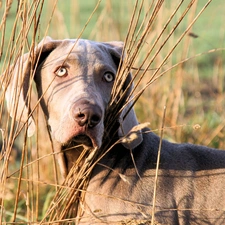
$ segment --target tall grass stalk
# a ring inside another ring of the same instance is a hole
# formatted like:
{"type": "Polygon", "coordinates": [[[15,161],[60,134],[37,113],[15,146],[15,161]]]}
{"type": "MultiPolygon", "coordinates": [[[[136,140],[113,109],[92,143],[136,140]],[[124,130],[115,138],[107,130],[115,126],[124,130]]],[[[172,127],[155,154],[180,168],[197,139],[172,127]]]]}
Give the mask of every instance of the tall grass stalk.
{"type": "MultiPolygon", "coordinates": [[[[225,149],[224,138],[225,119],[223,115],[224,107],[224,64],[224,46],[219,46],[200,53],[196,52],[193,46],[198,37],[193,28],[196,22],[213,2],[209,0],[203,4],[197,0],[179,0],[169,3],[163,0],[151,1],[144,0],[124,1],[93,1],[85,4],[81,1],[70,1],[69,7],[63,11],[64,4],[57,0],[17,1],[8,0],[0,7],[1,17],[0,29],[1,35],[0,60],[1,82],[7,86],[11,79],[10,69],[14,67],[18,59],[27,52],[34,58],[34,48],[41,39],[49,35],[55,38],[89,38],[101,41],[124,40],[124,49],[105,119],[105,129],[109,130],[114,127],[116,118],[127,105],[134,106],[142,124],[134,129],[141,129],[147,121],[151,122],[152,131],[175,141],[185,141],[203,144],[225,149]],[[200,76],[201,70],[197,60],[208,56],[213,67],[212,78],[205,81],[200,76]],[[126,90],[122,94],[122,88],[127,76],[132,71],[132,80],[126,90]],[[126,100],[126,105],[122,104],[132,83],[134,88],[126,100]],[[215,98],[216,106],[207,99],[215,98]],[[161,110],[165,102],[167,102],[165,112],[161,110]],[[197,88],[193,87],[192,83],[196,83],[197,88]],[[204,81],[210,86],[205,87],[204,81]]],[[[34,224],[59,223],[71,224],[78,222],[83,210],[83,202],[92,170],[99,161],[113,146],[108,146],[109,142],[106,135],[101,149],[96,149],[89,155],[89,148],[84,150],[64,181],[59,177],[55,156],[60,152],[54,152],[51,137],[47,128],[46,120],[40,107],[32,81],[36,70],[36,63],[33,59],[34,71],[30,71],[31,80],[27,99],[31,108],[31,112],[35,118],[37,130],[35,137],[27,139],[27,124],[22,125],[16,122],[17,107],[15,107],[11,119],[7,112],[5,101],[5,88],[1,89],[0,121],[2,148],[0,155],[0,223],[7,224],[36,223],[34,224]],[[84,160],[83,166],[77,172],[77,165],[84,160]]],[[[152,224],[154,224],[155,203],[157,198],[157,172],[160,167],[160,146],[156,171],[156,177],[152,213],[152,224]]],[[[19,86],[14,97],[16,106],[20,100],[18,94],[23,86],[19,86]]],[[[224,33],[221,27],[221,37],[223,41],[224,33]]],[[[126,182],[127,178],[122,175],[118,174],[126,182]]],[[[23,68],[19,67],[18,74],[22,72],[23,68]]],[[[104,196],[110,200],[111,196],[104,196]]]]}

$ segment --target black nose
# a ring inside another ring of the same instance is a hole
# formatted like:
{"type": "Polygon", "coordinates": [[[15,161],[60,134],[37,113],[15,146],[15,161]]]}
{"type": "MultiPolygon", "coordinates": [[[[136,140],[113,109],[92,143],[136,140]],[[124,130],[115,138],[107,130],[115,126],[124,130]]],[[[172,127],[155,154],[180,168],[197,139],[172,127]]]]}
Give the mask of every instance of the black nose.
{"type": "Polygon", "coordinates": [[[89,102],[76,102],[78,103],[74,104],[75,110],[74,118],[76,122],[77,122],[79,126],[87,126],[90,128],[95,127],[101,120],[102,116],[102,112],[100,107],[96,105],[90,104],[87,103],[89,102]]]}

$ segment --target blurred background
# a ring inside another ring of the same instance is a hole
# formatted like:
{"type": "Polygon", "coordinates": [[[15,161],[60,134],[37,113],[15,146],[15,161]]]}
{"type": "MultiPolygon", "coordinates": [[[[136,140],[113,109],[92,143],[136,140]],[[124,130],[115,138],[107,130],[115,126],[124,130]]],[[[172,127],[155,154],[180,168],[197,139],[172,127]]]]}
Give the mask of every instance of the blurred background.
{"type": "MultiPolygon", "coordinates": [[[[161,126],[164,106],[167,106],[164,131],[164,138],[174,142],[187,142],[204,145],[225,150],[225,50],[225,0],[213,0],[201,15],[173,52],[171,56],[160,69],[161,72],[168,71],[147,88],[135,105],[137,116],[140,122],[150,122],[150,127],[154,132],[159,133],[159,127],[161,126]],[[179,63],[189,58],[185,63],[179,63]],[[172,68],[177,63],[176,67],[172,68]]],[[[2,20],[0,29],[1,41],[0,69],[1,73],[7,68],[13,46],[16,46],[20,31],[24,28],[24,21],[21,15],[27,9],[27,17],[26,26],[30,29],[26,35],[28,42],[33,38],[35,29],[36,44],[46,35],[50,36],[55,39],[75,38],[79,37],[99,41],[125,40],[130,24],[136,1],[116,0],[89,1],[77,0],[44,0],[34,9],[36,1],[10,1],[2,0],[0,4],[0,16],[2,20]],[[33,12],[37,12],[32,19],[33,12]],[[37,30],[34,24],[38,25],[37,30]]],[[[5,108],[4,100],[1,98],[1,119],[0,124],[2,130],[1,145],[13,144],[13,148],[9,155],[7,169],[11,179],[6,179],[2,185],[6,187],[4,191],[4,196],[0,196],[2,200],[2,215],[3,221],[16,221],[20,222],[40,220],[45,212],[55,192],[59,178],[56,174],[57,166],[54,166],[54,160],[51,153],[51,143],[47,137],[45,124],[40,118],[39,125],[39,134],[28,142],[25,148],[23,132],[12,140],[7,138],[8,133],[4,131],[9,129],[7,124],[8,118],[5,108]],[[19,169],[21,172],[21,162],[24,167],[24,180],[21,185],[18,181],[19,169]],[[27,150],[22,163],[21,158],[22,148],[27,150]],[[32,167],[28,165],[32,162],[32,167]]],[[[190,1],[184,1],[177,13],[163,33],[161,38],[151,56],[159,49],[160,50],[145,77],[139,85],[138,89],[144,87],[149,78],[191,22],[204,6],[207,1],[195,0],[192,8],[173,33],[164,47],[160,48],[166,37],[179,20],[180,16],[187,7],[190,1]]],[[[158,14],[147,37],[145,45],[141,50],[133,68],[138,68],[145,57],[152,43],[156,40],[165,24],[180,1],[165,1],[158,14]]],[[[145,0],[140,15],[138,26],[141,26],[143,20],[149,13],[149,7],[155,1],[145,0]]],[[[6,170],[2,153],[1,162],[2,170],[6,170]]],[[[29,50],[29,42],[24,48],[29,50]]],[[[137,1],[138,7],[143,1],[137,1]]],[[[40,109],[38,116],[42,114],[40,109]]],[[[135,69],[131,72],[135,74],[135,69]]]]}

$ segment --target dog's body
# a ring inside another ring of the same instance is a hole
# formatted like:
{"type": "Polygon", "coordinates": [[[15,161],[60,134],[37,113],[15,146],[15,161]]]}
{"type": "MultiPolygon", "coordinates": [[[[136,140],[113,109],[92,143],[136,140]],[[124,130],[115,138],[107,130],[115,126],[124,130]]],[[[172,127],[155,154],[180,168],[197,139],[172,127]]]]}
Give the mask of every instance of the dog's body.
{"type": "MultiPolygon", "coordinates": [[[[82,144],[94,148],[101,148],[104,130],[104,119],[112,88],[122,51],[122,46],[120,42],[100,43],[84,40],[71,40],[57,41],[47,38],[38,45],[35,51],[38,59],[40,54],[35,80],[42,107],[47,119],[55,150],[56,151],[82,144]]],[[[225,224],[225,152],[205,147],[188,144],[174,144],[163,140],[161,151],[156,193],[155,218],[159,224],[215,224],[225,224]]],[[[137,134],[138,138],[128,143],[120,142],[113,147],[95,167],[86,192],[84,207],[84,214],[80,221],[81,224],[100,224],[104,223],[113,224],[135,221],[140,224],[148,224],[151,219],[156,170],[156,165],[160,138],[146,128],[137,134]]],[[[33,63],[29,63],[29,54],[23,58],[25,65],[24,72],[20,74],[23,88],[20,98],[17,119],[22,113],[22,121],[26,123],[24,113],[31,112],[25,100],[30,68],[33,63]],[[19,107],[26,106],[23,110],[19,107]]],[[[79,155],[82,147],[77,148],[60,154],[58,158],[62,173],[65,177],[79,155]]],[[[130,129],[138,124],[133,110],[127,111],[125,119],[118,118],[121,124],[117,135],[112,141],[112,145],[123,136],[128,134],[130,129]]],[[[18,82],[13,80],[7,90],[6,96],[9,110],[12,116],[13,90],[18,82]]],[[[33,135],[35,124],[32,117],[30,117],[28,134],[33,135]]],[[[18,64],[13,70],[15,78],[17,74],[18,64]]]]}
{"type": "MultiPolygon", "coordinates": [[[[163,141],[162,146],[157,186],[156,203],[156,221],[160,224],[221,224],[225,223],[225,215],[224,211],[225,197],[225,172],[224,165],[225,155],[223,151],[208,148],[201,146],[186,144],[175,144],[163,141]]],[[[109,221],[119,221],[117,220],[129,221],[129,219],[140,219],[142,222],[151,220],[153,197],[153,193],[156,171],[155,172],[159,142],[159,137],[147,129],[143,131],[143,141],[138,147],[133,150],[133,154],[140,177],[137,174],[130,155],[130,152],[121,145],[116,146],[102,161],[101,164],[106,165],[114,170],[107,169],[101,166],[96,167],[92,178],[90,182],[86,196],[86,201],[93,214],[98,218],[109,221]],[[127,182],[120,178],[117,174],[122,174],[126,177],[127,182]]],[[[91,215],[87,216],[89,221],[91,215]]]]}

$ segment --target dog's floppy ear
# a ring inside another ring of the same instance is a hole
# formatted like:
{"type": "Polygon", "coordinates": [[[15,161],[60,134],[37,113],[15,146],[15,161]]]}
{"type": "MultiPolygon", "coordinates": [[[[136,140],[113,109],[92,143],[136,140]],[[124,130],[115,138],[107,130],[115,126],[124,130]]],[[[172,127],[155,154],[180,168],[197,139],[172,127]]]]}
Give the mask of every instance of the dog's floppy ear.
{"type": "Polygon", "coordinates": [[[39,64],[47,57],[49,53],[59,45],[62,42],[53,40],[49,37],[45,37],[35,48],[33,54],[30,52],[25,54],[18,58],[15,64],[11,66],[10,70],[3,75],[3,79],[2,86],[5,91],[5,95],[7,103],[7,108],[9,112],[11,117],[15,117],[18,122],[24,123],[28,122],[28,136],[32,136],[35,131],[35,123],[32,115],[28,118],[31,110],[29,106],[28,94],[31,78],[33,75],[33,70],[37,68],[38,64],[39,64]]]}
{"type": "MultiPolygon", "coordinates": [[[[122,142],[123,145],[128,149],[133,149],[139,145],[142,141],[143,139],[141,131],[137,131],[136,133],[137,134],[132,136],[132,138],[128,138],[130,137],[129,133],[133,127],[137,126],[140,123],[138,123],[136,115],[133,108],[133,103],[134,102],[130,101],[126,105],[126,106],[121,113],[119,119],[120,126],[118,132],[119,137],[121,138],[125,137],[125,138],[122,142]]],[[[123,49],[123,42],[120,42],[114,41],[112,42],[108,42],[106,43],[112,47],[112,48],[110,52],[113,57],[114,60],[116,65],[119,66],[119,63],[122,57],[123,49]]],[[[129,87],[125,94],[124,101],[127,99],[130,94],[132,89],[133,89],[133,83],[131,83],[132,77],[131,73],[129,73],[123,86],[123,90],[126,90],[128,86],[129,87]]]]}

